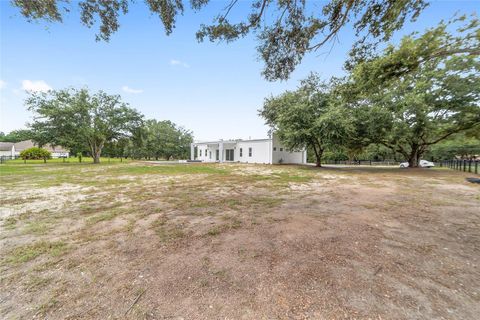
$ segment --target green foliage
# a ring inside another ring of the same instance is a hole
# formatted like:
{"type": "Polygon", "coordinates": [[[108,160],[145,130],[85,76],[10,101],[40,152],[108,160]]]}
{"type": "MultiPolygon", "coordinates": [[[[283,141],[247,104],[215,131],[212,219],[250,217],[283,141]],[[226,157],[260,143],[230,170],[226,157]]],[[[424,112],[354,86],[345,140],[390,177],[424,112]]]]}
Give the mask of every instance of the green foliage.
{"type": "MultiPolygon", "coordinates": [[[[240,2],[232,1],[213,20],[211,24],[202,24],[196,35],[199,42],[208,39],[212,41],[233,41],[253,33],[257,33],[259,42],[258,51],[265,64],[263,74],[268,80],[287,79],[306,53],[315,51],[334,40],[346,25],[352,26],[355,34],[359,37],[352,53],[356,56],[361,55],[368,49],[372,49],[377,43],[386,41],[409,20],[414,21],[427,5],[427,0],[332,0],[325,2],[322,6],[308,5],[307,1],[285,0],[280,1],[262,0],[253,0],[250,13],[240,17],[240,21],[234,23],[229,15],[240,2]]],[[[29,20],[43,19],[49,22],[62,22],[63,18],[68,12],[73,11],[72,5],[77,4],[80,10],[81,23],[88,27],[99,25],[99,31],[96,36],[97,40],[108,41],[113,33],[118,30],[120,16],[128,13],[130,4],[135,0],[83,0],[71,2],[63,0],[35,1],[26,0],[12,0],[12,4],[20,9],[20,13],[29,20]]],[[[150,12],[160,18],[167,35],[173,32],[178,14],[182,15],[188,3],[194,11],[198,11],[208,4],[211,0],[178,0],[172,1],[144,0],[150,12]]]]}
{"type": "Polygon", "coordinates": [[[478,19],[459,27],[459,31],[464,33],[465,41],[461,41],[448,33],[444,24],[427,32],[423,35],[416,37],[411,36],[403,38],[398,47],[389,46],[382,55],[375,59],[359,63],[353,70],[348,82],[342,87],[344,103],[350,107],[355,123],[357,133],[350,143],[359,146],[365,146],[371,143],[381,144],[400,154],[409,161],[411,167],[417,166],[420,159],[429,147],[457,133],[477,128],[480,124],[480,56],[464,50],[466,43],[480,47],[480,37],[478,33],[478,19]],[[456,54],[450,55],[439,54],[443,49],[456,54]],[[428,60],[425,55],[425,47],[428,47],[428,60]]]}
{"type": "Polygon", "coordinates": [[[455,158],[469,159],[471,158],[480,157],[480,139],[473,137],[469,137],[464,134],[459,134],[450,139],[441,142],[437,144],[432,146],[428,152],[426,157],[429,159],[440,160],[449,160],[455,158]]]}
{"type": "Polygon", "coordinates": [[[399,78],[418,69],[423,69],[427,66],[436,66],[451,59],[464,57],[473,59],[480,54],[480,35],[478,31],[480,27],[480,21],[474,14],[469,20],[464,16],[457,17],[448,22],[441,22],[438,26],[429,29],[419,36],[417,32],[403,38],[397,47],[391,44],[380,54],[375,57],[358,61],[353,67],[352,74],[356,81],[357,89],[362,91],[375,92],[389,84],[394,85],[399,78]],[[456,29],[450,33],[449,29],[456,29]]]}
{"type": "Polygon", "coordinates": [[[0,141],[3,142],[12,142],[14,143],[27,140],[34,139],[34,136],[32,131],[24,129],[19,129],[21,130],[14,130],[7,134],[5,134],[2,132],[0,132],[0,141]]]}
{"type": "Polygon", "coordinates": [[[74,89],[58,90],[45,93],[32,93],[26,101],[29,110],[35,113],[34,121],[30,126],[38,141],[43,144],[48,143],[77,149],[81,146],[89,151],[93,158],[95,163],[99,163],[102,150],[106,143],[128,136],[142,125],[142,115],[134,109],[130,108],[128,104],[121,102],[120,96],[107,94],[101,91],[92,95],[85,89],[78,90],[74,89]]]}
{"type": "Polygon", "coordinates": [[[127,147],[129,153],[138,158],[142,157],[145,158],[164,159],[169,160],[173,158],[188,158],[190,150],[190,145],[193,141],[193,137],[191,132],[167,120],[165,121],[147,120],[139,133],[137,133],[137,138],[132,140],[132,142],[127,147]]]}
{"type": "Polygon", "coordinates": [[[296,150],[307,147],[314,151],[317,165],[321,167],[321,159],[324,151],[328,148],[334,148],[340,145],[348,139],[353,128],[349,120],[345,109],[340,106],[335,102],[334,95],[331,88],[321,81],[317,74],[312,74],[306,80],[302,81],[301,86],[295,92],[287,92],[277,97],[273,97],[266,100],[260,114],[265,119],[267,124],[273,128],[280,139],[289,149],[296,150]]]}
{"type": "Polygon", "coordinates": [[[42,148],[36,147],[31,147],[33,148],[26,149],[21,152],[20,155],[22,159],[33,160],[46,159],[50,159],[51,157],[51,152],[42,148]]]}

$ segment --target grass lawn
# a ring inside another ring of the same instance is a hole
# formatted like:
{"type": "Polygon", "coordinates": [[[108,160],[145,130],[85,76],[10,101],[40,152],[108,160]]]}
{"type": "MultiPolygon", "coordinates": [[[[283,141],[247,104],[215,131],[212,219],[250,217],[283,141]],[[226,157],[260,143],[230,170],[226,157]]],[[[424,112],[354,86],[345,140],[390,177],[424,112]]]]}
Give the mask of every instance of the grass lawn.
{"type": "Polygon", "coordinates": [[[233,164],[185,164],[173,165],[104,161],[99,165],[73,162],[54,162],[25,165],[13,162],[0,165],[0,318],[99,319],[475,319],[480,312],[480,186],[465,181],[469,174],[447,169],[408,169],[364,167],[333,167],[280,166],[233,164]]]}

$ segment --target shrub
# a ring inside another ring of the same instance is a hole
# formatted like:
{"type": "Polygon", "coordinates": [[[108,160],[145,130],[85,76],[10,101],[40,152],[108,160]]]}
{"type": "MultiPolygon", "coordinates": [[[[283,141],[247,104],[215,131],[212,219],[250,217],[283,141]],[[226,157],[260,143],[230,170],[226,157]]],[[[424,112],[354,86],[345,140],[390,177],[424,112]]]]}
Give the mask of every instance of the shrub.
{"type": "Polygon", "coordinates": [[[34,147],[27,149],[23,150],[20,154],[21,158],[25,160],[34,159],[49,159],[51,158],[51,154],[52,153],[47,150],[38,147],[34,147]]]}

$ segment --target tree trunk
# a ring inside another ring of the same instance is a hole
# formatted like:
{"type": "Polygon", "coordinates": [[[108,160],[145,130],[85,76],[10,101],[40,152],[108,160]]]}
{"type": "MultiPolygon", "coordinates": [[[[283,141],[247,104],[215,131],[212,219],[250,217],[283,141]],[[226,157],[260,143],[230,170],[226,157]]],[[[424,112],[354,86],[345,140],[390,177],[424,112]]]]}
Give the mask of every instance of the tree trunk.
{"type": "Polygon", "coordinates": [[[316,161],[316,167],[321,167],[321,160],[323,152],[323,149],[320,147],[319,146],[317,150],[317,146],[314,144],[312,145],[315,153],[316,161]]]}
{"type": "Polygon", "coordinates": [[[408,158],[409,168],[416,168],[419,166],[419,162],[422,155],[422,152],[421,152],[419,147],[415,145],[413,147],[412,145],[412,150],[410,153],[408,158]]]}
{"type": "Polygon", "coordinates": [[[103,147],[103,143],[98,144],[98,146],[96,142],[92,144],[91,143],[90,149],[91,147],[91,152],[94,164],[98,164],[100,163],[100,159],[101,153],[103,147]]]}
{"type": "Polygon", "coordinates": [[[98,147],[93,157],[93,160],[94,164],[99,164],[100,162],[101,149],[99,148],[98,147]]]}

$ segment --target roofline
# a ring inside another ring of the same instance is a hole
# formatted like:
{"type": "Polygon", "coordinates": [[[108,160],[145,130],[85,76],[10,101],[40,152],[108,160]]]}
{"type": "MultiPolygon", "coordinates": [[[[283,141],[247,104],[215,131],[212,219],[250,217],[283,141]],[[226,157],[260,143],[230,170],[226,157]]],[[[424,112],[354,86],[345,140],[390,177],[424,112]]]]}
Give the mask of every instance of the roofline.
{"type": "Polygon", "coordinates": [[[241,139],[235,140],[226,140],[208,141],[200,141],[194,142],[191,144],[210,144],[229,143],[250,142],[265,141],[269,141],[273,139],[269,138],[264,138],[262,139],[251,139],[245,140],[241,139]]]}

